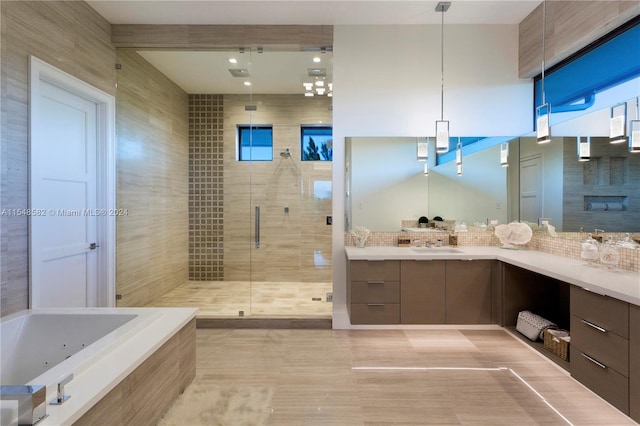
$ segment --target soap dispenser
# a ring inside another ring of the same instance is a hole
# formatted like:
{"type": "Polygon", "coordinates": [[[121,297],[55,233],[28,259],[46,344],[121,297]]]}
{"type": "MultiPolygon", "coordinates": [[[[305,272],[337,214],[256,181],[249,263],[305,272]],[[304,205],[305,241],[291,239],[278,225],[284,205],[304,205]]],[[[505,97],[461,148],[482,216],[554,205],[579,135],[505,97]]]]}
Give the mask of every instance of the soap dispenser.
{"type": "Polygon", "coordinates": [[[588,261],[588,264],[594,264],[599,258],[599,244],[596,240],[592,238],[592,234],[588,232],[587,238],[581,242],[581,258],[588,261]]]}

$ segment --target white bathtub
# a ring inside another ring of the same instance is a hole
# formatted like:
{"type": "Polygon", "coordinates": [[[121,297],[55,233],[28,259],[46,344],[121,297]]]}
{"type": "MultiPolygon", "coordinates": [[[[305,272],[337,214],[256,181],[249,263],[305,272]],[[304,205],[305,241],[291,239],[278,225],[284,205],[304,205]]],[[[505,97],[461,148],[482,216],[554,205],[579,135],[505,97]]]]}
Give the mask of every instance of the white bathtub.
{"type": "Polygon", "coordinates": [[[47,402],[54,398],[58,381],[69,374],[74,374],[74,379],[65,386],[65,393],[72,397],[60,406],[47,405],[48,417],[38,425],[56,425],[71,424],[79,418],[184,326],[195,317],[198,309],[186,308],[72,308],[67,309],[48,308],[33,310],[27,310],[2,318],[0,333],[1,385],[31,384],[47,386],[47,402]]]}

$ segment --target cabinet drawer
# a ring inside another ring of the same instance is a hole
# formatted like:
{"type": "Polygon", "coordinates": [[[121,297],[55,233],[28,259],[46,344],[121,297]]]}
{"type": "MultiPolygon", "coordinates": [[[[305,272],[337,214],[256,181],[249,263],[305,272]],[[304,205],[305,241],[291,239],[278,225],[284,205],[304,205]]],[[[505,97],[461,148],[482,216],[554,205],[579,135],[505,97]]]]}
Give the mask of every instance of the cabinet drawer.
{"type": "Polygon", "coordinates": [[[571,345],[588,355],[596,359],[624,376],[628,377],[629,357],[629,341],[611,332],[604,332],[587,323],[583,320],[575,315],[571,315],[571,345]]]}
{"type": "Polygon", "coordinates": [[[609,297],[596,294],[575,286],[571,286],[570,301],[570,310],[572,314],[591,323],[628,339],[629,331],[629,304],[625,302],[609,297]]]}
{"type": "Polygon", "coordinates": [[[399,324],[400,320],[400,304],[352,304],[350,308],[350,314],[351,324],[399,324]]]}
{"type": "Polygon", "coordinates": [[[400,261],[391,260],[381,261],[354,260],[349,262],[349,279],[352,281],[371,281],[375,280],[380,281],[400,281],[400,261]]]}
{"type": "Polygon", "coordinates": [[[400,303],[400,286],[399,282],[378,281],[362,282],[351,282],[351,295],[350,302],[356,304],[361,303],[365,304],[370,303],[400,303]]]}
{"type": "Polygon", "coordinates": [[[610,368],[600,366],[593,361],[586,358],[582,352],[574,346],[572,341],[570,348],[570,357],[571,361],[570,366],[572,376],[627,415],[629,412],[629,383],[627,378],[610,368]]]}

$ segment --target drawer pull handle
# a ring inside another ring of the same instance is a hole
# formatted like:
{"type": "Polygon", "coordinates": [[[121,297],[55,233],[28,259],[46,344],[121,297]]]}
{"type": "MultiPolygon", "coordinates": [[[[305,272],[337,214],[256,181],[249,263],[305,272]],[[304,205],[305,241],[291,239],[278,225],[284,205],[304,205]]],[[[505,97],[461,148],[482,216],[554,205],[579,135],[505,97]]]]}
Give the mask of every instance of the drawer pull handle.
{"type": "Polygon", "coordinates": [[[590,322],[585,320],[581,320],[583,324],[584,324],[597,330],[603,333],[607,333],[607,330],[594,324],[590,322]]]}
{"type": "Polygon", "coordinates": [[[383,284],[381,285],[385,284],[385,281],[375,280],[370,280],[372,281],[367,281],[367,284],[383,284]]]}
{"type": "Polygon", "coordinates": [[[385,306],[385,304],[383,303],[368,303],[367,306],[385,306]]]}
{"type": "Polygon", "coordinates": [[[580,354],[585,358],[598,366],[603,369],[607,369],[607,366],[604,364],[587,355],[583,353],[580,354]]]}

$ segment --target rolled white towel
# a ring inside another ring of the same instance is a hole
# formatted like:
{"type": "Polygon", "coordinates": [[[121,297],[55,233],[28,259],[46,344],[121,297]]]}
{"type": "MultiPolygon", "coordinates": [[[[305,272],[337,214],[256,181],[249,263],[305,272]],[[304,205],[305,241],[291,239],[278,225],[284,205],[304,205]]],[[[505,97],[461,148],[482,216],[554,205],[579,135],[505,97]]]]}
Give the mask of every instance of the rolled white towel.
{"type": "Polygon", "coordinates": [[[621,211],[623,210],[623,206],[622,203],[618,202],[613,202],[611,203],[606,203],[607,210],[612,211],[621,211]]]}
{"type": "Polygon", "coordinates": [[[607,210],[607,203],[601,202],[591,202],[587,204],[587,210],[594,211],[603,211],[607,210]]]}

